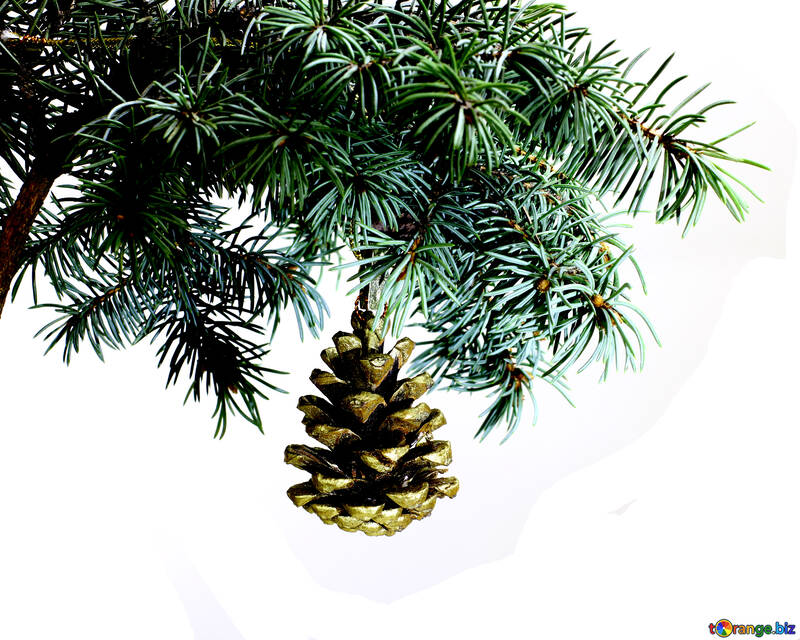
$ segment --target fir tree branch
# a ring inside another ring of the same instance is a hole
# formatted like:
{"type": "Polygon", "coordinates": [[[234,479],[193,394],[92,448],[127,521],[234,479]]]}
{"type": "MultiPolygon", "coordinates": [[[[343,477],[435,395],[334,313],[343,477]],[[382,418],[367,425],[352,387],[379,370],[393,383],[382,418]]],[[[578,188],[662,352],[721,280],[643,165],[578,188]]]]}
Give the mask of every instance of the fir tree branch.
{"type": "Polygon", "coordinates": [[[564,375],[598,362],[604,376],[612,367],[641,367],[648,322],[633,302],[629,280],[642,274],[601,200],[614,197],[632,215],[651,206],[658,222],[677,220],[693,227],[709,194],[715,196],[741,221],[747,209],[743,188],[728,165],[761,165],[729,155],[722,140],[704,141],[699,129],[723,101],[692,107],[702,89],[666,106],[681,78],[666,80],[667,62],[643,82],[634,78],[641,56],[628,60],[611,44],[599,46],[561,5],[401,0],[391,5],[317,0],[178,0],[174,3],[10,0],[0,5],[0,160],[24,185],[18,196],[0,179],[4,294],[28,272],[35,291],[38,265],[60,298],[50,336],[72,354],[81,340],[118,347],[147,335],[158,339],[170,384],[188,373],[191,397],[216,396],[219,435],[234,412],[261,426],[257,402],[268,385],[261,359],[269,349],[265,322],[273,331],[290,305],[301,327],[316,335],[327,311],[310,271],[353,250],[358,271],[353,292],[381,283],[387,321],[396,333],[413,317],[436,336],[416,364],[433,367],[455,389],[494,393],[479,432],[484,435],[503,422],[513,432],[540,378],[565,393],[564,375]],[[53,180],[63,172],[68,195],[40,212],[53,180]],[[230,197],[250,213],[246,223],[214,200],[230,197]]]}

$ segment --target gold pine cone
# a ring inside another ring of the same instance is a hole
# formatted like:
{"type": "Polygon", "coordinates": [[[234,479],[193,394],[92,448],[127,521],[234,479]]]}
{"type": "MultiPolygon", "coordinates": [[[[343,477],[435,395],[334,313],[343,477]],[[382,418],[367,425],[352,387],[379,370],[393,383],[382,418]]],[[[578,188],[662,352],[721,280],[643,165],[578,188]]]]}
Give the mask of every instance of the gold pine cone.
{"type": "Polygon", "coordinates": [[[460,485],[455,477],[441,477],[452,458],[450,442],[433,439],[432,433],[447,422],[441,411],[415,401],[432,387],[434,381],[427,372],[412,378],[398,379],[398,372],[409,359],[414,346],[411,340],[402,337],[388,354],[383,352],[383,339],[373,331],[374,314],[356,311],[351,318],[353,333],[340,332],[333,336],[334,347],[326,348],[320,355],[332,372],[315,369],[309,378],[327,399],[311,395],[300,397],[298,407],[304,414],[303,422],[309,435],[326,448],[294,444],[285,449],[285,462],[311,473],[311,480],[290,487],[287,494],[295,505],[315,514],[326,524],[335,524],[345,531],[361,531],[370,536],[391,535],[406,528],[411,522],[429,516],[439,498],[455,496],[460,485]]]}

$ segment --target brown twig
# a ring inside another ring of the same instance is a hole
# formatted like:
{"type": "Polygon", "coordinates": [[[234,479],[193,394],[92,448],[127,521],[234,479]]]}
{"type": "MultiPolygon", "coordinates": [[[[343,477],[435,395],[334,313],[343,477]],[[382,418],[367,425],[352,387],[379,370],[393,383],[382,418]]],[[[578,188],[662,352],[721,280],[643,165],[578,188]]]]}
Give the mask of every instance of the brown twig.
{"type": "Polygon", "coordinates": [[[34,221],[46,199],[59,172],[34,164],[23,183],[16,200],[9,210],[3,222],[2,230],[0,230],[0,316],[2,311],[14,277],[21,265],[25,245],[34,221]]]}

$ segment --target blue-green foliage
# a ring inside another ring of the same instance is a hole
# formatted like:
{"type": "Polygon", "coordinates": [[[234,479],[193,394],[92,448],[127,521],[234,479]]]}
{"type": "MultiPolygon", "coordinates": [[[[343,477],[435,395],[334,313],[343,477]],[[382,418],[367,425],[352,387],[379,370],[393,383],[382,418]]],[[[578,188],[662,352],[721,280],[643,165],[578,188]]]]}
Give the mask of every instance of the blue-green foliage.
{"type": "MultiPolygon", "coordinates": [[[[398,0],[394,5],[320,0],[247,1],[0,0],[0,161],[21,181],[34,162],[57,163],[70,194],[42,211],[28,244],[23,272],[43,272],[59,294],[55,319],[43,329],[50,347],[61,346],[67,361],[86,339],[98,354],[147,338],[156,342],[171,384],[188,371],[191,397],[209,392],[217,398],[217,434],[223,435],[231,410],[262,427],[257,401],[271,387],[262,359],[284,309],[293,307],[299,326],[317,335],[327,311],[309,271],[338,255],[355,255],[360,286],[385,278],[382,303],[395,333],[415,314],[434,338],[415,362],[463,391],[490,390],[495,395],[478,433],[504,423],[510,433],[520,421],[523,399],[538,377],[565,391],[564,372],[600,361],[604,375],[613,366],[640,367],[647,319],[628,299],[627,265],[639,270],[599,198],[613,196],[624,211],[654,208],[657,221],[696,225],[709,190],[741,221],[747,208],[725,163],[748,162],[730,156],[715,142],[697,141],[692,134],[720,102],[696,109],[690,106],[702,89],[670,107],[679,79],[664,81],[667,62],[645,81],[634,79],[636,64],[608,45],[597,48],[558,4],[423,0],[398,0]],[[216,203],[231,196],[251,213],[244,223],[216,203]]],[[[13,201],[5,176],[0,181],[1,208],[13,201]]]]}

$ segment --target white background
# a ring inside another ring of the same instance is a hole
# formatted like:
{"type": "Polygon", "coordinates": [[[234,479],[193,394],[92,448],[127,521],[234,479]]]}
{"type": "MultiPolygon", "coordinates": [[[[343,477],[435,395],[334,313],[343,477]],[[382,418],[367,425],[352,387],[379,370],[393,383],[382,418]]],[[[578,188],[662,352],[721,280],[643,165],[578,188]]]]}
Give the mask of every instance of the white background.
{"type": "Polygon", "coordinates": [[[771,165],[773,172],[739,171],[767,202],[754,205],[747,225],[736,225],[715,201],[707,206],[701,225],[684,241],[675,227],[657,227],[644,215],[628,234],[648,279],[649,295],[635,298],[656,323],[664,348],[651,345],[645,370],[597,384],[594,371],[571,379],[576,410],[541,386],[541,418],[500,447],[498,437],[479,444],[471,438],[487,400],[435,390],[427,401],[449,417],[443,435],[452,440],[455,458],[451,470],[463,483],[457,500],[441,502],[433,516],[390,540],[343,534],[293,507],[283,492],[304,475],[281,462],[285,444],[306,441],[296,406],[297,396],[314,391],[307,377],[333,332],[347,327],[352,301],[331,277],[321,286],[333,312],[320,341],[300,339],[289,315],[267,364],[292,371],[278,381],[290,393],[265,402],[266,436],[237,421],[222,441],[214,441],[209,406],[181,405],[183,388],[164,391],[165,372],[155,369],[152,347],[141,345],[98,362],[88,346],[68,369],[32,335],[51,316],[28,308],[24,295],[4,312],[0,332],[0,638],[205,640],[519,637],[708,638],[708,624],[724,617],[738,624],[800,623],[798,535],[798,313],[800,250],[796,157],[800,108],[796,3],[707,0],[655,2],[573,0],[569,5],[601,40],[614,39],[631,54],[650,45],[652,65],[676,49],[676,71],[692,75],[686,90],[713,79],[709,98],[733,97],[740,103],[716,114],[714,132],[724,133],[756,118],[759,123],[731,145],[737,151],[771,165]]]}

